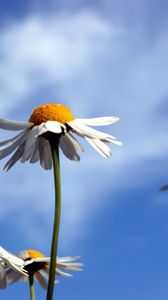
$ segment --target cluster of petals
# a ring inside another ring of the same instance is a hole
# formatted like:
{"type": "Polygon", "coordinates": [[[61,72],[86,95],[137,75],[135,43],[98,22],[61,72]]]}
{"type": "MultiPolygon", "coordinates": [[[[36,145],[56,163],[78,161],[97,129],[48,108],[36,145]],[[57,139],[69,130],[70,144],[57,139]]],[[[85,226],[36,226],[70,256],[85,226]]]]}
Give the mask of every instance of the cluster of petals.
{"type": "MultiPolygon", "coordinates": [[[[47,289],[47,284],[49,275],[50,261],[50,257],[46,257],[39,252],[32,250],[23,250],[16,255],[13,254],[4,249],[5,248],[0,247],[0,288],[3,289],[15,282],[19,280],[24,281],[28,280],[30,273],[30,269],[34,273],[34,277],[41,286],[45,289],[47,289]],[[30,255],[31,251],[37,254],[32,257],[30,255]]],[[[73,275],[66,271],[81,271],[83,264],[74,262],[75,260],[79,259],[79,255],[75,257],[58,257],[57,260],[55,274],[57,276],[61,276],[70,277],[73,275]]],[[[58,280],[55,281],[58,282],[58,280]]]]}
{"type": "Polygon", "coordinates": [[[38,125],[31,122],[19,122],[8,120],[0,119],[0,128],[3,129],[13,131],[21,131],[20,133],[13,137],[0,142],[0,159],[2,159],[14,152],[14,154],[6,164],[4,168],[5,171],[9,170],[17,161],[35,163],[39,160],[42,167],[47,170],[52,168],[52,156],[49,141],[45,137],[45,133],[50,132],[57,138],[59,137],[59,146],[66,157],[71,160],[78,161],[80,160],[79,153],[84,151],[83,148],[73,135],[75,134],[85,139],[98,153],[107,158],[111,156],[111,149],[106,145],[110,142],[121,146],[121,142],[117,141],[116,138],[106,133],[91,128],[90,126],[103,126],[113,124],[119,120],[119,118],[111,116],[109,117],[104,117],[84,119],[73,119],[64,123],[59,122],[57,121],[49,120],[38,125]]]}

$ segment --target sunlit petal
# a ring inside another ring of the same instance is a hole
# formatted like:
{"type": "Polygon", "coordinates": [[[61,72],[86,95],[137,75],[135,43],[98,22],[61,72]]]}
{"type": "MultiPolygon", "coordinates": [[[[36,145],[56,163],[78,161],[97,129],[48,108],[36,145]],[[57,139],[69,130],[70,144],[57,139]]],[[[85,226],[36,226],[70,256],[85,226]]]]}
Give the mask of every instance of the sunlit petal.
{"type": "Polygon", "coordinates": [[[111,152],[110,148],[104,143],[100,140],[97,139],[85,138],[92,147],[95,148],[96,151],[104,157],[106,158],[111,156],[112,153],[111,152]]]}
{"type": "MultiPolygon", "coordinates": [[[[78,122],[85,125],[94,126],[104,126],[113,124],[119,120],[119,118],[118,117],[110,116],[108,117],[100,117],[94,118],[76,119],[74,119],[78,122]]],[[[71,122],[67,123],[70,124],[71,124],[71,122]]]]}
{"type": "Polygon", "coordinates": [[[13,254],[5,250],[4,248],[0,247],[0,257],[1,261],[5,262],[7,265],[15,271],[17,271],[23,274],[26,274],[26,271],[24,269],[24,261],[20,258],[13,254]]]}
{"type": "Polygon", "coordinates": [[[73,277],[73,275],[62,271],[58,269],[56,269],[56,275],[62,276],[65,277],[73,277]]]}
{"type": "Polygon", "coordinates": [[[46,131],[52,132],[57,134],[61,134],[63,129],[65,130],[66,129],[65,125],[62,124],[58,122],[54,121],[48,121],[45,123],[46,129],[46,131]]]}
{"type": "Polygon", "coordinates": [[[112,142],[115,138],[112,136],[100,131],[98,131],[83,124],[82,124],[76,120],[75,120],[71,122],[70,121],[70,125],[75,132],[80,135],[84,137],[94,138],[99,139],[101,139],[107,142],[112,142]]]}

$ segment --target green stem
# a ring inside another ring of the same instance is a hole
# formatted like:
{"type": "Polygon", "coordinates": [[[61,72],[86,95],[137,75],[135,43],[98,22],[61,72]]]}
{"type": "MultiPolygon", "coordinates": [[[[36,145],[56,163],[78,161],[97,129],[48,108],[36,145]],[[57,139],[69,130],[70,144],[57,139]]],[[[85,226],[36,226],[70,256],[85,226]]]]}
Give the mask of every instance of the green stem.
{"type": "Polygon", "coordinates": [[[29,279],[30,293],[30,298],[31,300],[35,300],[35,296],[34,285],[34,277],[33,273],[29,275],[29,279]]]}
{"type": "Polygon", "coordinates": [[[54,219],[53,232],[51,250],[51,254],[49,278],[47,294],[47,296],[46,300],[52,300],[54,288],[55,277],[55,273],[57,254],[58,243],[59,229],[60,222],[61,208],[61,194],[60,173],[59,152],[59,145],[58,140],[54,139],[52,135],[49,139],[50,144],[52,153],[53,161],[54,176],[55,190],[55,214],[54,219]]]}

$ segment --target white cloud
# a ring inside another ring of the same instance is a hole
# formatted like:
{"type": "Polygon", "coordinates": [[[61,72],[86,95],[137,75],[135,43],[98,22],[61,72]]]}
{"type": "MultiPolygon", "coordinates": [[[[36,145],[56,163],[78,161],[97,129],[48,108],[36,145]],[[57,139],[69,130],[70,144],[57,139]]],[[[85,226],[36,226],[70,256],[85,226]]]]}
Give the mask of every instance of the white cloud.
{"type": "Polygon", "coordinates": [[[22,101],[30,95],[32,95],[34,91],[47,83],[62,81],[75,78],[81,73],[83,68],[88,68],[90,61],[111,36],[111,29],[106,21],[102,20],[99,16],[86,12],[74,15],[62,15],[49,18],[45,18],[34,16],[29,17],[25,20],[12,24],[1,32],[0,43],[0,97],[3,101],[1,104],[1,114],[5,114],[8,109],[22,101]]]}

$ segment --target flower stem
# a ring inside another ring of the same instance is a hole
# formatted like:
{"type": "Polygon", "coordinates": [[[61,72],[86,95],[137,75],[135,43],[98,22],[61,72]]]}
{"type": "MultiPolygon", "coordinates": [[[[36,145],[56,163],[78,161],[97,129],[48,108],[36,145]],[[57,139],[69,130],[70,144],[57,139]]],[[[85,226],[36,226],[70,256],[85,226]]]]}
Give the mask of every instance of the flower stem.
{"type": "Polygon", "coordinates": [[[54,219],[53,232],[51,250],[51,254],[49,278],[47,294],[47,300],[52,300],[54,288],[55,274],[56,263],[57,255],[58,242],[59,230],[60,221],[61,209],[61,194],[60,173],[59,152],[59,141],[54,138],[56,137],[51,136],[48,138],[50,143],[52,153],[53,161],[54,176],[55,192],[55,214],[54,219]]]}
{"type": "Polygon", "coordinates": [[[29,280],[30,292],[30,298],[31,300],[35,300],[35,296],[34,285],[34,276],[32,272],[29,276],[29,280]]]}

